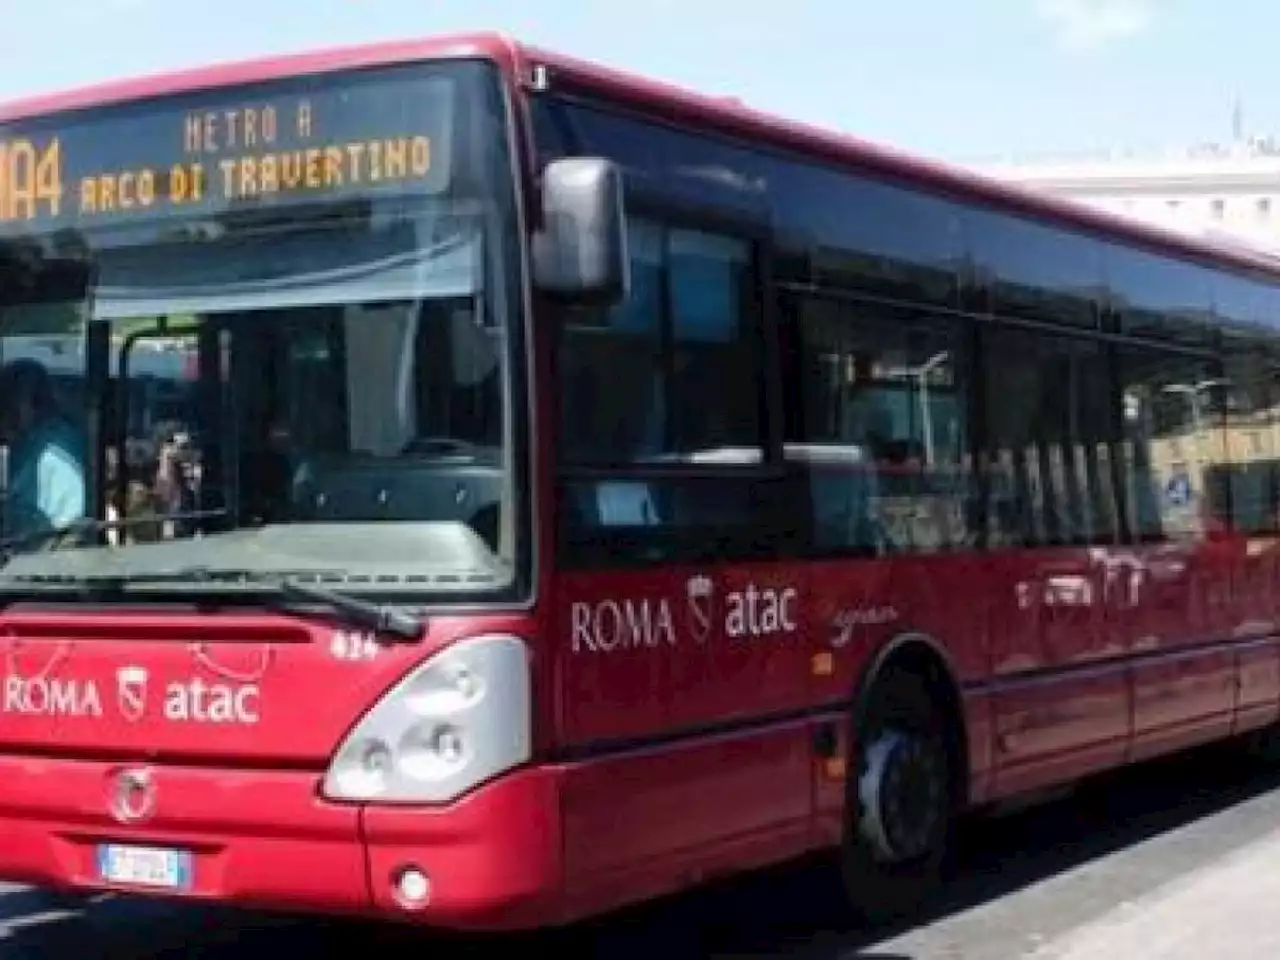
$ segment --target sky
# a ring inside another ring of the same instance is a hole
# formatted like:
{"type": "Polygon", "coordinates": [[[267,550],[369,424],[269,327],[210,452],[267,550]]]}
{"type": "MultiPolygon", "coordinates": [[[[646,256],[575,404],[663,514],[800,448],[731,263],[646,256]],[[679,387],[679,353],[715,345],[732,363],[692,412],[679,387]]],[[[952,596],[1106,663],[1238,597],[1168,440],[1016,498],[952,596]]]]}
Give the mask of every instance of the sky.
{"type": "Polygon", "coordinates": [[[737,96],[753,106],[943,159],[966,160],[1115,147],[1149,149],[1229,138],[1237,97],[1248,133],[1280,133],[1280,4],[1273,0],[696,0],[435,0],[221,0],[209,4],[177,0],[0,0],[0,102],[108,79],[252,56],[473,29],[497,29],[548,47],[717,94],[737,96]]]}

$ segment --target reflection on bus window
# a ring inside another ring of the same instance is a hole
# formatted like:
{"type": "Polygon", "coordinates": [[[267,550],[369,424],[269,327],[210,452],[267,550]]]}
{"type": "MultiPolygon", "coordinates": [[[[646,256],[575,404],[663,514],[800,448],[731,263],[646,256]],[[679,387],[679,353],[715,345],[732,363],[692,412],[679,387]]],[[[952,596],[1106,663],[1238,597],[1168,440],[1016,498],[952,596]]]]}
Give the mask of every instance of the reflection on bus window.
{"type": "Polygon", "coordinates": [[[1090,340],[1014,330],[990,330],[983,335],[989,446],[987,457],[989,543],[993,546],[1079,545],[1116,542],[1119,537],[1119,520],[1111,466],[1112,417],[1106,355],[1101,345],[1090,340]]]}
{"type": "Polygon", "coordinates": [[[808,472],[815,545],[822,552],[934,552],[970,546],[973,542],[971,473],[966,422],[967,362],[957,329],[942,321],[809,296],[793,304],[787,313],[798,329],[800,367],[796,374],[802,411],[786,449],[788,459],[803,466],[808,472]]]}
{"type": "Polygon", "coordinates": [[[1121,460],[1131,527],[1137,540],[1197,540],[1211,533],[1215,524],[1209,511],[1206,484],[1215,466],[1225,461],[1223,402],[1227,383],[1215,362],[1191,356],[1151,351],[1121,350],[1120,372],[1124,401],[1124,416],[1121,460]]]}

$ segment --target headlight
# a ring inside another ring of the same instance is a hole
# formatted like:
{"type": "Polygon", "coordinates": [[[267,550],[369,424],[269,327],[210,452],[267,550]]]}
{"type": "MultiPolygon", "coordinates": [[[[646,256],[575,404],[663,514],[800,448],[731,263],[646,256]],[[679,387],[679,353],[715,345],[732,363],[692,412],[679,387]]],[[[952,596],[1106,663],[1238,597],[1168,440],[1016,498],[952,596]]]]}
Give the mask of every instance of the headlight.
{"type": "Polygon", "coordinates": [[[490,778],[528,761],[531,753],[531,683],[527,648],[520,639],[508,636],[482,636],[461,641],[424,662],[381,698],[359,722],[338,749],[324,778],[324,795],[335,800],[434,803],[449,802],[490,778]]]}

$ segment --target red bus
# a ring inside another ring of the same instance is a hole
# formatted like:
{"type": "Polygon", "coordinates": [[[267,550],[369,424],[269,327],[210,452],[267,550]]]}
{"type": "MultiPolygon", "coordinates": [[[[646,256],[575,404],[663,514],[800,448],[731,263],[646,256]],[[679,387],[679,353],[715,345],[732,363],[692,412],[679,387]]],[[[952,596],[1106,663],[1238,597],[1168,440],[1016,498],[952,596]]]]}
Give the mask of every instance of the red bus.
{"type": "Polygon", "coordinates": [[[451,928],[506,929],[557,924],[812,851],[838,850],[853,905],[875,918],[908,910],[937,882],[958,814],[1199,743],[1272,730],[1280,717],[1280,672],[1274,476],[1223,483],[1244,444],[1252,472],[1280,469],[1280,271],[1273,261],[1144,228],[861,143],[490,36],[465,36],[224,66],[37,99],[0,110],[0,351],[15,338],[72,337],[80,345],[76,404],[59,403],[30,368],[4,398],[7,515],[0,589],[0,876],[41,885],[394,918],[451,928]],[[139,434],[157,423],[123,345],[148,339],[183,357],[183,388],[164,393],[166,433],[139,434]],[[83,518],[60,524],[48,488],[83,494],[83,518]],[[62,447],[33,447],[32,415],[58,419],[62,447]]]}

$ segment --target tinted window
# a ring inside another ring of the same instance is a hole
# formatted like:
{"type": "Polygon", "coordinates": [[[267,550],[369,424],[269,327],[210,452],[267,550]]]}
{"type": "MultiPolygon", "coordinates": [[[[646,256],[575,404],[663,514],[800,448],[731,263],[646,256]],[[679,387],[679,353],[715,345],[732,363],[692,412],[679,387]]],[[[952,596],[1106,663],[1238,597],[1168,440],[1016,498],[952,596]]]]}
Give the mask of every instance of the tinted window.
{"type": "Polygon", "coordinates": [[[663,560],[699,551],[735,554],[772,548],[766,490],[756,474],[764,460],[762,342],[752,245],[743,240],[644,221],[632,221],[633,293],[626,303],[606,313],[570,315],[563,321],[558,359],[561,466],[567,473],[562,484],[563,540],[569,562],[663,560]]]}
{"type": "Polygon", "coordinates": [[[1119,534],[1111,469],[1112,411],[1106,356],[1102,344],[1079,338],[1056,337],[1016,330],[992,330],[982,336],[986,387],[989,542],[994,546],[1066,545],[1116,541],[1119,534]]]}
{"type": "Polygon", "coordinates": [[[817,165],[789,160],[780,153],[752,150],[712,136],[701,136],[632,117],[545,98],[535,107],[535,129],[542,161],[564,154],[600,154],[614,159],[623,167],[632,201],[714,209],[751,220],[772,223],[787,254],[784,264],[788,278],[901,297],[913,301],[955,305],[957,294],[957,270],[961,249],[958,210],[944,200],[817,165]]]}
{"type": "Polygon", "coordinates": [[[1229,330],[1235,331],[1236,335],[1256,336],[1261,328],[1266,325],[1270,305],[1269,288],[1261,282],[1225,273],[1214,276],[1213,295],[1215,313],[1220,323],[1229,330]]]}
{"type": "Polygon", "coordinates": [[[1105,293],[1100,245],[1088,237],[1009,216],[967,210],[964,217],[965,237],[972,267],[976,309],[1002,314],[1029,317],[1072,326],[1093,327],[1099,323],[1100,303],[1105,293]]]}
{"type": "Polygon", "coordinates": [[[789,297],[784,312],[785,335],[791,342],[793,359],[784,393],[795,408],[788,416],[787,460],[807,477],[813,540],[820,553],[935,552],[972,544],[969,497],[968,364],[957,324],[818,297],[789,297]]]}
{"type": "Polygon", "coordinates": [[[1280,286],[1274,285],[1267,285],[1259,292],[1262,299],[1261,316],[1262,321],[1273,335],[1280,329],[1280,286]]]}
{"type": "Polygon", "coordinates": [[[652,466],[677,462],[758,463],[763,459],[760,424],[759,327],[756,315],[750,247],[746,242],[696,231],[668,229],[649,222],[633,221],[630,240],[635,288],[629,300],[603,317],[573,317],[563,327],[560,358],[565,401],[561,407],[563,462],[579,466],[652,466]]]}
{"type": "Polygon", "coordinates": [[[1225,459],[1223,464],[1209,467],[1206,488],[1211,515],[1231,522],[1232,528],[1247,534],[1274,533],[1280,528],[1280,502],[1278,498],[1280,443],[1276,411],[1280,404],[1280,367],[1274,345],[1262,339],[1241,337],[1229,341],[1224,366],[1225,459]]]}
{"type": "Polygon", "coordinates": [[[1171,340],[1199,348],[1208,348],[1212,345],[1213,297],[1212,276],[1209,271],[1189,263],[1140,251],[1112,247],[1107,250],[1106,266],[1111,305],[1118,317],[1120,332],[1146,338],[1171,340]]]}
{"type": "Polygon", "coordinates": [[[864,293],[879,293],[915,302],[954,306],[958,301],[958,265],[961,253],[960,220],[957,209],[941,199],[821,168],[779,161],[773,196],[776,221],[790,244],[800,242],[809,247],[809,280],[821,285],[864,293]]]}
{"type": "Polygon", "coordinates": [[[1224,456],[1221,412],[1224,407],[1225,381],[1214,361],[1168,353],[1127,349],[1119,351],[1123,407],[1123,444],[1121,462],[1130,529],[1139,540],[1200,538],[1214,521],[1206,507],[1208,486],[1224,456]]]}
{"type": "Polygon", "coordinates": [[[561,155],[601,155],[615,160],[624,172],[629,195],[634,198],[649,198],[685,206],[734,210],[753,219],[766,220],[769,164],[763,155],[713,139],[615,113],[543,97],[535,112],[535,136],[540,138],[539,152],[543,162],[561,155]]]}
{"type": "Polygon", "coordinates": [[[665,449],[668,398],[663,382],[663,322],[665,307],[663,287],[664,233],[652,225],[633,223],[630,233],[632,284],[630,299],[605,316],[570,316],[563,322],[558,381],[562,388],[560,440],[563,461],[575,464],[626,464],[652,459],[665,449]]]}

